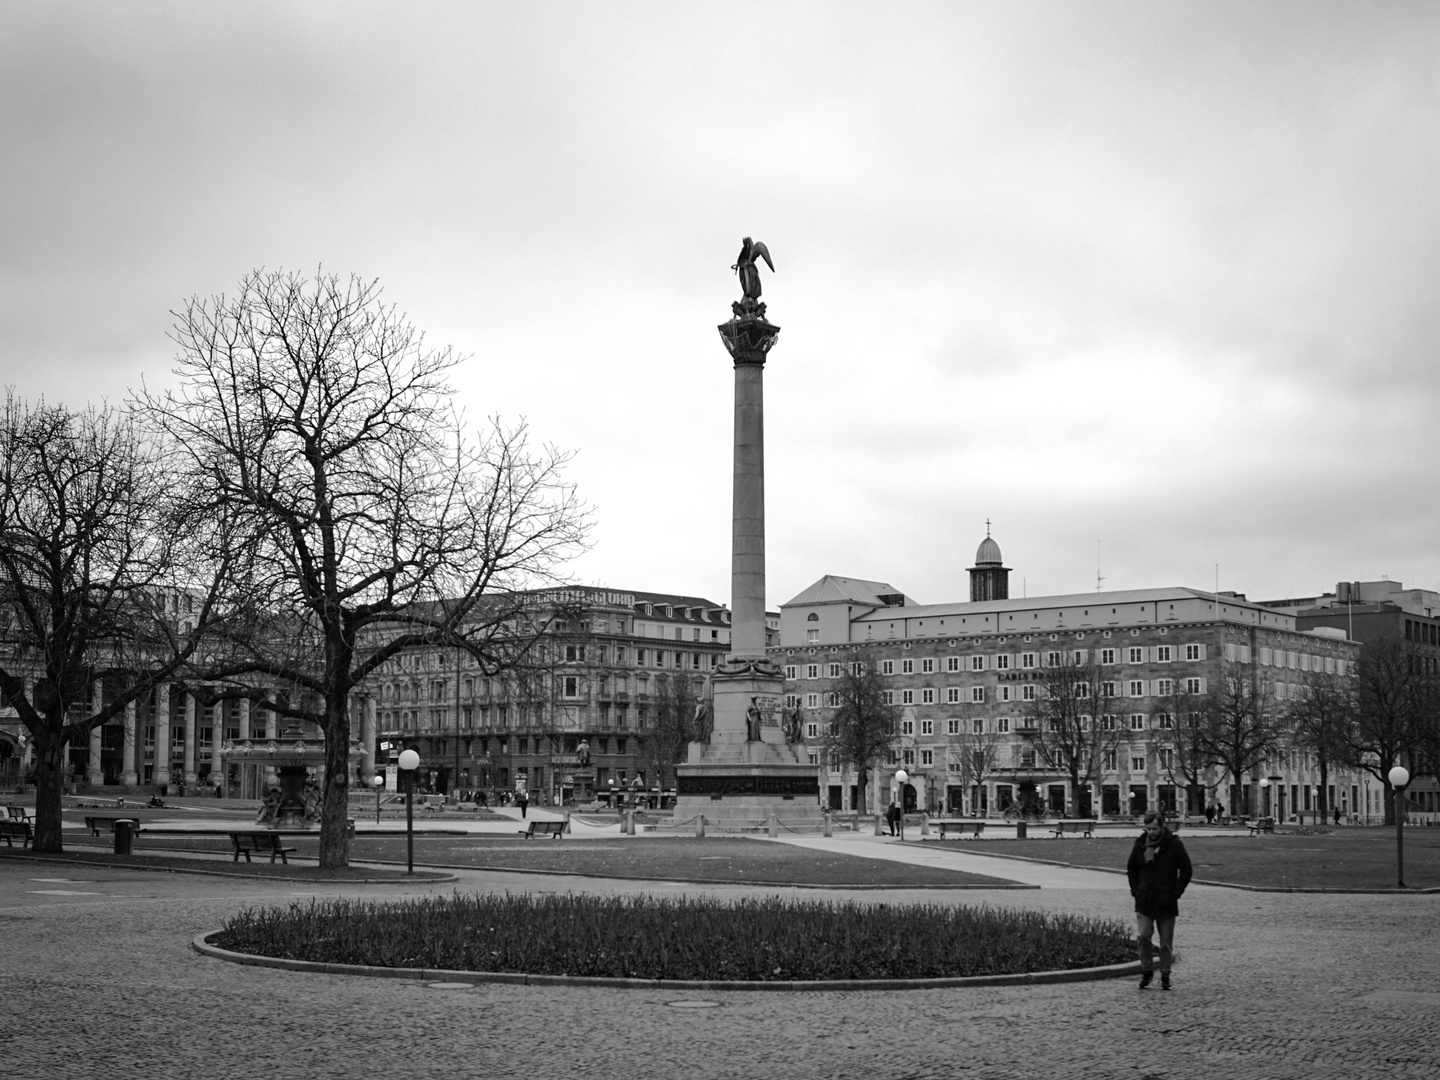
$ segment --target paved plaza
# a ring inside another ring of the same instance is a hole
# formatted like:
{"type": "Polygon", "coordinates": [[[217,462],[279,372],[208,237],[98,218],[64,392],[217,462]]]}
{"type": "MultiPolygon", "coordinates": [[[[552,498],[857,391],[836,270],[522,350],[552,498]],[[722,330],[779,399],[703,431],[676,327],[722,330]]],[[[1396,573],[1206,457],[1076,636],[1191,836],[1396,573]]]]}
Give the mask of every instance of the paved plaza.
{"type": "MultiPolygon", "coordinates": [[[[6,1022],[0,1034],[0,1074],[17,1078],[298,1077],[551,1077],[579,1072],[598,1078],[934,1077],[1337,1078],[1440,1075],[1440,896],[1268,894],[1195,885],[1182,903],[1174,992],[1138,991],[1132,979],[1048,986],[877,992],[689,992],[497,985],[439,986],[399,980],[302,974],[225,963],[197,955],[189,942],[242,907],[344,895],[384,898],[463,890],[740,895],[785,894],[787,890],[628,882],[491,872],[457,871],[458,883],[329,886],[89,867],[0,858],[0,997],[6,1022]]],[[[868,902],[933,901],[1129,917],[1124,877],[852,835],[793,841],[862,855],[929,860],[1041,886],[1027,891],[827,892],[868,902]]]]}

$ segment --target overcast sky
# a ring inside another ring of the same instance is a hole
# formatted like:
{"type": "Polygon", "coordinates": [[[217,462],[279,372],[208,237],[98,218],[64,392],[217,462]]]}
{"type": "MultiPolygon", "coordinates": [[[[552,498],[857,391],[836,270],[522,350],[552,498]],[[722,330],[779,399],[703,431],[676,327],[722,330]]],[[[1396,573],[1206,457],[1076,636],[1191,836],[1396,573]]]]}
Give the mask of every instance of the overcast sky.
{"type": "Polygon", "coordinates": [[[1429,3],[366,4],[8,3],[0,10],[0,379],[23,396],[79,405],[170,378],[172,313],[189,297],[229,291],[253,267],[376,277],[430,339],[470,355],[456,382],[467,416],[527,417],[535,436],[579,452],[571,474],[598,513],[593,548],[571,568],[580,583],[728,598],[732,367],[715,330],[740,292],[731,267],[744,234],[768,243],[777,272],[761,271],[770,318],[784,328],[766,369],[769,605],[778,606],[826,572],[886,580],[923,603],[960,600],[988,517],[1019,596],[1077,592],[1105,588],[1215,584],[1259,599],[1320,593],[1341,579],[1389,578],[1440,590],[1440,305],[1440,5],[1429,3]]]}

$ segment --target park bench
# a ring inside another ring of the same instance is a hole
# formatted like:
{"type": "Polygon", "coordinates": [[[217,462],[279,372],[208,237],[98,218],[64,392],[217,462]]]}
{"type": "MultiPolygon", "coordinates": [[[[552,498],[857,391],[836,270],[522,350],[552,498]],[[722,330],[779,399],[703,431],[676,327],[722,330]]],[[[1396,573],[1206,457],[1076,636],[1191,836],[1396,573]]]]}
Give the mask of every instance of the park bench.
{"type": "Polygon", "coordinates": [[[11,804],[6,805],[7,816],[9,820],[30,821],[29,812],[27,807],[11,804]]]}
{"type": "Polygon", "coordinates": [[[520,831],[521,835],[528,839],[541,835],[548,835],[554,838],[559,838],[564,832],[568,824],[568,820],[530,820],[526,829],[520,831]]]}
{"type": "Polygon", "coordinates": [[[1086,838],[1093,838],[1094,821],[1088,820],[1076,820],[1074,821],[1056,821],[1053,826],[1053,837],[1058,838],[1066,834],[1080,835],[1086,838]]]}
{"type": "Polygon", "coordinates": [[[984,830],[985,823],[977,821],[931,821],[932,827],[938,828],[942,842],[946,837],[947,830],[956,833],[958,837],[970,836],[977,839],[984,830]]]}
{"type": "Polygon", "coordinates": [[[288,865],[288,853],[295,853],[295,848],[282,846],[281,835],[275,832],[237,832],[229,834],[234,850],[232,862],[237,862],[243,853],[248,864],[251,860],[252,853],[269,854],[272,865],[278,855],[282,863],[288,865]]]}
{"type": "Polygon", "coordinates": [[[140,823],[135,817],[128,815],[86,815],[84,819],[86,828],[90,830],[92,835],[99,836],[102,824],[112,834],[115,830],[116,823],[120,821],[129,821],[136,832],[140,830],[140,823]]]}
{"type": "Polygon", "coordinates": [[[1275,821],[1274,817],[1259,817],[1248,824],[1250,835],[1257,835],[1261,833],[1274,833],[1275,827],[1275,821]]]}
{"type": "Polygon", "coordinates": [[[13,847],[13,839],[18,838],[22,839],[22,848],[28,847],[33,839],[31,824],[26,820],[12,819],[8,818],[0,819],[0,835],[9,847],[13,847]]]}

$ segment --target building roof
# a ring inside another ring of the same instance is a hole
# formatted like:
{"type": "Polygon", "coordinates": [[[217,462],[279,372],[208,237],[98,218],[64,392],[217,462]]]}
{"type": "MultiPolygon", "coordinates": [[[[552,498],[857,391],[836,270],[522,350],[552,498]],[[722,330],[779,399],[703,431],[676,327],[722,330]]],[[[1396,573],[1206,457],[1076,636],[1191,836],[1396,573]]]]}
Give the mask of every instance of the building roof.
{"type": "Polygon", "coordinates": [[[854,603],[876,607],[893,607],[897,605],[913,605],[913,601],[887,583],[827,574],[781,607],[823,604],[854,603]]]}
{"type": "Polygon", "coordinates": [[[1124,604],[1151,603],[1181,599],[1219,600],[1223,604],[1241,608],[1257,608],[1261,606],[1239,597],[1222,593],[1217,597],[1214,593],[1178,586],[1172,587],[1015,598],[997,600],[894,607],[857,616],[855,621],[880,621],[906,618],[1061,608],[1090,608],[1124,604]]]}
{"type": "Polygon", "coordinates": [[[975,559],[977,568],[983,566],[1001,566],[1004,562],[998,544],[987,534],[978,547],[975,559]]]}

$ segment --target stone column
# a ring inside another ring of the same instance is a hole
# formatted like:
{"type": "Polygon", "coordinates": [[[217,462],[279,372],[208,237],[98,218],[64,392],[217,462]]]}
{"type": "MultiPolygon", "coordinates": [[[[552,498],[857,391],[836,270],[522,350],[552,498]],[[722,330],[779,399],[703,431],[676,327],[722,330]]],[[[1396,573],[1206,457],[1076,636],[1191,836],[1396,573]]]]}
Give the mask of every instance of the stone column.
{"type": "Polygon", "coordinates": [[[764,354],[736,354],[734,368],[734,450],[732,508],[732,626],[731,655],[749,658],[765,656],[765,536],[763,378],[764,354]]]}
{"type": "MultiPolygon", "coordinates": [[[[98,725],[90,731],[87,770],[87,782],[93,786],[100,786],[103,782],[103,772],[101,766],[102,740],[102,727],[98,725]]],[[[103,685],[97,682],[92,689],[91,716],[98,714],[103,707],[104,700],[103,685]]]]}
{"type": "Polygon", "coordinates": [[[226,712],[229,702],[221,701],[215,704],[212,709],[212,733],[210,763],[210,775],[212,783],[223,783],[223,761],[221,751],[224,739],[226,712]]]}
{"type": "Polygon", "coordinates": [[[133,787],[138,783],[136,761],[136,706],[133,700],[125,705],[123,724],[122,747],[122,770],[120,780],[122,786],[133,787]]]}
{"type": "Polygon", "coordinates": [[[377,734],[377,704],[374,698],[368,695],[362,699],[361,741],[362,749],[360,765],[361,773],[367,785],[371,784],[376,771],[375,749],[377,734]]]}
{"type": "Polygon", "coordinates": [[[152,783],[157,785],[170,783],[170,689],[168,684],[162,684],[154,690],[155,739],[153,757],[152,783]]]}
{"type": "Polygon", "coordinates": [[[195,696],[186,692],[184,696],[184,724],[185,742],[183,762],[183,781],[187,786],[195,784],[197,778],[196,773],[197,713],[195,696]]]}
{"type": "Polygon", "coordinates": [[[238,741],[246,741],[251,738],[250,723],[250,713],[251,703],[247,700],[237,701],[237,713],[238,741]]]}

